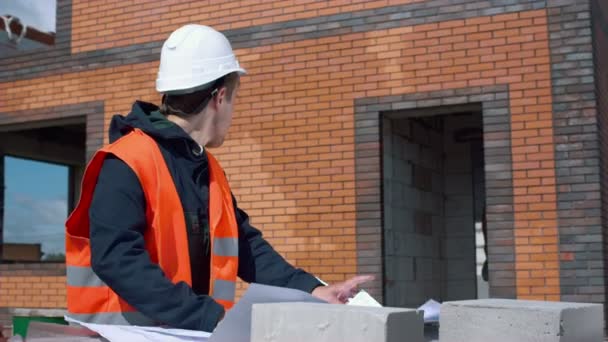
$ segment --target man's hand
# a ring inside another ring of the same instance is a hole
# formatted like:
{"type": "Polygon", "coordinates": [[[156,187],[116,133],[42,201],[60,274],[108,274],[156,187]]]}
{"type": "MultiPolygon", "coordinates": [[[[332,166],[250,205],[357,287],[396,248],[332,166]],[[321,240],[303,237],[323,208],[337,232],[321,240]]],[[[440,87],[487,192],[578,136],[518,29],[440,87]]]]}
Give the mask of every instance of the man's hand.
{"type": "Polygon", "coordinates": [[[368,282],[374,279],[374,276],[370,275],[359,275],[361,276],[356,276],[346,281],[325,286],[319,286],[313,290],[312,295],[329,303],[334,304],[344,304],[358,292],[358,285],[368,282]]]}

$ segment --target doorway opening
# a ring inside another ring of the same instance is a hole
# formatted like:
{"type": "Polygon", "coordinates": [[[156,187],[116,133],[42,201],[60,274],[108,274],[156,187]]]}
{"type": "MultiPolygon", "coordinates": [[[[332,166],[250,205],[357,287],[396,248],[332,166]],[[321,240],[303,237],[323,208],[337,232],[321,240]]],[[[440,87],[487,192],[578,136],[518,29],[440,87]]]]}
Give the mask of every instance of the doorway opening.
{"type": "Polygon", "coordinates": [[[384,292],[386,305],[402,307],[418,307],[429,299],[440,301],[487,298],[489,291],[484,265],[486,257],[483,229],[485,200],[484,159],[481,103],[402,111],[385,112],[382,117],[383,171],[384,292]]]}

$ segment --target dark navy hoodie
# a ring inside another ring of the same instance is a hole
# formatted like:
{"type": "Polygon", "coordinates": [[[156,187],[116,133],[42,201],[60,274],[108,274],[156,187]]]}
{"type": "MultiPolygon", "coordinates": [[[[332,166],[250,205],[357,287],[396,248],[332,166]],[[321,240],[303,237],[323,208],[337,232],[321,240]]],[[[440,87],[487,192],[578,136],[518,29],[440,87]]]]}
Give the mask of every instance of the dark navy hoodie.
{"type": "MultiPolygon", "coordinates": [[[[97,275],[121,297],[146,316],[163,324],[178,328],[208,331],[212,331],[225,312],[223,307],[208,296],[210,256],[208,213],[208,167],[205,153],[200,153],[200,147],[185,131],[165,118],[154,104],[136,101],[129,116],[114,115],[110,127],[110,142],[115,141],[136,127],[153,138],[158,144],[172,176],[184,210],[192,272],[192,288],[185,283],[173,284],[156,264],[152,263],[146,250],[143,235],[146,225],[145,210],[146,206],[142,188],[136,175],[124,162],[113,156],[108,156],[104,162],[98,180],[89,212],[92,266],[97,275]]],[[[300,269],[295,268],[283,259],[264,239],[260,231],[250,225],[248,215],[239,209],[233,196],[239,234],[239,255],[238,276],[245,281],[293,288],[310,292],[320,284],[316,278],[300,269]]]]}

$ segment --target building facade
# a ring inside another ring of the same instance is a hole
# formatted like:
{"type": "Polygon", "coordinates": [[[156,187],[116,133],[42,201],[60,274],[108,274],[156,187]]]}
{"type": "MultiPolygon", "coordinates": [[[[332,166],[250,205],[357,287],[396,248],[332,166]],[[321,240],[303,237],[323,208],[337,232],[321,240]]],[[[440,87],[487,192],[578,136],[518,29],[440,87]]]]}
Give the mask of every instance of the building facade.
{"type": "MultiPolygon", "coordinates": [[[[418,306],[427,299],[450,300],[488,297],[594,302],[605,302],[608,237],[608,174],[608,3],[602,0],[544,0],[234,1],[113,1],[57,0],[55,44],[25,51],[5,49],[0,55],[0,151],[7,155],[59,163],[69,168],[68,207],[73,207],[86,161],[106,140],[107,126],[113,114],[128,112],[134,99],[158,103],[160,98],[154,87],[160,48],[169,33],[185,23],[206,24],[226,33],[248,74],[242,80],[233,124],[225,145],[215,152],[227,173],[237,199],[266,237],[289,261],[331,283],[359,273],[375,274],[377,279],[365,288],[388,306],[418,306]],[[483,280],[484,241],[487,241],[488,281],[483,280]]],[[[9,320],[13,308],[65,308],[65,266],[60,262],[34,260],[10,259],[0,264],[0,322],[9,320]]]]}

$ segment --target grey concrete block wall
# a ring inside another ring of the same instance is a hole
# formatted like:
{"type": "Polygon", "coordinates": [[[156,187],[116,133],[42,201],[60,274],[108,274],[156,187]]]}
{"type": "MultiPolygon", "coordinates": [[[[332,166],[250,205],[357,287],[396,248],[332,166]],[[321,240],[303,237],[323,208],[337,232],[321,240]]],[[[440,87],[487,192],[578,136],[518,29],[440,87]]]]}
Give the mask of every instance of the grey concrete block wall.
{"type": "Polygon", "coordinates": [[[455,143],[453,136],[455,131],[461,128],[481,124],[479,117],[448,117],[387,119],[383,120],[384,150],[384,172],[385,198],[384,204],[385,252],[387,283],[386,292],[387,304],[399,306],[416,307],[430,298],[441,300],[470,299],[476,296],[474,209],[471,144],[467,142],[455,143]]]}
{"type": "Polygon", "coordinates": [[[391,120],[385,119],[383,123],[384,149],[384,169],[385,199],[384,203],[385,255],[387,283],[386,290],[386,304],[396,306],[415,307],[423,303],[429,298],[441,298],[441,240],[444,224],[443,218],[444,206],[443,200],[444,184],[442,166],[442,133],[414,120],[406,119],[391,120]]]}
{"type": "Polygon", "coordinates": [[[459,116],[448,116],[444,117],[443,128],[444,155],[445,161],[443,171],[445,182],[445,209],[444,214],[446,222],[444,229],[445,234],[442,240],[444,264],[443,300],[476,299],[475,248],[474,214],[473,169],[471,142],[467,141],[460,142],[455,140],[454,134],[462,128],[481,127],[480,115],[459,116]]]}
{"type": "Polygon", "coordinates": [[[446,239],[458,238],[467,237],[470,235],[469,229],[473,222],[471,218],[461,217],[445,217],[445,226],[447,227],[445,231],[446,235],[446,239]]]}
{"type": "Polygon", "coordinates": [[[498,299],[485,299],[454,302],[446,302],[441,305],[440,326],[440,341],[449,342],[549,342],[600,342],[604,340],[604,327],[603,306],[599,304],[533,301],[498,299]]]}
{"type": "Polygon", "coordinates": [[[410,309],[369,307],[307,303],[276,303],[274,304],[254,304],[252,311],[252,321],[251,342],[280,342],[284,341],[295,342],[333,342],[337,341],[362,342],[424,342],[423,312],[410,309]]]}

